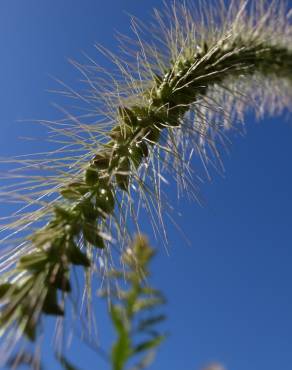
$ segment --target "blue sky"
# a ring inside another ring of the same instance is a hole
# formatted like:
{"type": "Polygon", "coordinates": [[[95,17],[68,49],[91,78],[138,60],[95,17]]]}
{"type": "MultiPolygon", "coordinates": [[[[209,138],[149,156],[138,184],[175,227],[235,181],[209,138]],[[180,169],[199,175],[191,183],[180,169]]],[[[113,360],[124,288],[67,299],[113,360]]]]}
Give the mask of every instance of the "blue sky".
{"type": "MultiPolygon", "coordinates": [[[[213,172],[213,180],[202,185],[201,194],[206,203],[203,208],[184,199],[177,204],[174,186],[170,185],[168,192],[182,215],[176,219],[192,245],[187,245],[180,233],[169,223],[168,228],[170,256],[166,254],[163,246],[156,244],[160,252],[153,265],[153,282],[165,292],[169,302],[165,308],[168,318],[166,326],[170,336],[159,352],[152,370],[194,370],[211,361],[218,361],[231,370],[268,370],[292,368],[291,346],[292,338],[292,216],[292,171],[291,167],[292,149],[292,116],[267,119],[258,124],[250,115],[247,119],[247,135],[243,137],[232,137],[231,153],[223,155],[226,171],[223,178],[213,172]]],[[[94,42],[101,43],[111,50],[115,50],[116,42],[113,35],[115,31],[129,32],[128,12],[146,21],[150,19],[152,6],[161,7],[163,1],[157,0],[138,1],[130,0],[73,0],[52,0],[48,1],[30,0],[2,0],[0,7],[0,43],[1,47],[0,70],[0,99],[1,103],[0,128],[0,156],[5,156],[35,151],[48,147],[41,141],[31,143],[19,140],[20,136],[43,135],[41,129],[35,125],[15,123],[19,120],[55,117],[55,112],[51,102],[58,102],[59,97],[46,91],[57,87],[51,76],[59,77],[73,86],[78,74],[67,64],[66,58],[80,59],[83,51],[91,55],[98,62],[100,57],[93,47],[94,42]]],[[[82,369],[108,369],[101,359],[87,349],[75,344],[71,353],[72,357],[82,369]]],[[[58,368],[46,350],[44,360],[48,369],[58,368]]],[[[106,343],[112,339],[106,327],[100,334],[106,343]]],[[[101,311],[97,316],[102,323],[105,314],[101,311]]],[[[1,213],[5,214],[5,209],[1,207],[1,213]]]]}

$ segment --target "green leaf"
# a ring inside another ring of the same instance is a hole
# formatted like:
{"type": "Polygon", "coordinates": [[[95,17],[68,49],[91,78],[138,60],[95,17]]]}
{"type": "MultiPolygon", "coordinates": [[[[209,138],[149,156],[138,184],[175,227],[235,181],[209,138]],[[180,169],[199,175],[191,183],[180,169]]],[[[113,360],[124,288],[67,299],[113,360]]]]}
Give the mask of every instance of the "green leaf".
{"type": "Polygon", "coordinates": [[[141,343],[136,346],[135,345],[134,352],[135,354],[158,347],[165,338],[165,336],[163,335],[159,335],[149,340],[141,342],[141,343]]]}
{"type": "Polygon", "coordinates": [[[116,306],[112,306],[110,311],[112,320],[115,328],[118,334],[118,339],[112,348],[112,352],[111,356],[112,358],[113,370],[124,370],[124,366],[128,360],[131,354],[131,339],[127,329],[127,323],[125,322],[126,318],[123,317],[123,313],[120,308],[116,306]]]}
{"type": "Polygon", "coordinates": [[[134,307],[133,309],[136,313],[143,310],[151,309],[155,307],[164,303],[165,303],[165,300],[162,298],[150,298],[148,299],[140,299],[135,302],[134,307]]]}
{"type": "Polygon", "coordinates": [[[124,314],[119,306],[111,305],[110,309],[110,313],[112,321],[116,330],[119,333],[117,334],[122,334],[126,329],[124,323],[125,317],[124,319],[124,314]]]}
{"type": "Polygon", "coordinates": [[[163,295],[160,290],[147,286],[141,289],[142,294],[158,297],[162,299],[164,299],[163,295]]]}
{"type": "Polygon", "coordinates": [[[167,318],[166,317],[165,315],[159,315],[157,316],[153,316],[148,319],[142,320],[140,321],[137,329],[139,330],[137,331],[144,331],[150,328],[150,327],[163,321],[167,318]]]}

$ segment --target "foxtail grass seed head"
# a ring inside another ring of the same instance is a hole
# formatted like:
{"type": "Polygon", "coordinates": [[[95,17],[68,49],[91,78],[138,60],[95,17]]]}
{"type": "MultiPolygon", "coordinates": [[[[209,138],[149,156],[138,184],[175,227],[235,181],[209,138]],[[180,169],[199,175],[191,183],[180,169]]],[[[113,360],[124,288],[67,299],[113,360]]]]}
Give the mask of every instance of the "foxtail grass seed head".
{"type": "MultiPolygon", "coordinates": [[[[33,156],[22,156],[9,161],[19,167],[13,171],[15,183],[4,184],[0,196],[2,201],[18,202],[22,208],[4,221],[2,243],[8,243],[1,256],[2,283],[0,287],[2,335],[9,339],[14,334],[19,339],[23,333],[31,340],[36,339],[41,329],[39,324],[43,314],[62,316],[67,313],[65,305],[66,295],[75,293],[72,277],[73,266],[80,266],[85,269],[87,277],[85,287],[87,298],[91,295],[91,277],[93,273],[102,274],[96,261],[102,258],[104,266],[110,266],[118,259],[129,239],[129,216],[138,229],[141,210],[148,215],[156,233],[164,234],[162,211],[169,208],[159,185],[171,176],[177,181],[179,193],[185,192],[197,200],[197,173],[190,168],[191,156],[196,155],[200,158],[207,173],[209,165],[221,166],[220,151],[226,144],[227,133],[242,128],[245,112],[252,109],[259,118],[266,114],[274,115],[292,107],[292,40],[291,13],[282,1],[214,1],[198,3],[165,3],[164,10],[154,12],[156,26],[151,29],[133,18],[131,24],[138,43],[129,50],[127,39],[120,38],[125,57],[116,56],[99,45],[95,47],[113,62],[113,70],[108,73],[89,58],[86,63],[71,62],[85,78],[86,94],[68,88],[67,95],[86,104],[86,114],[64,112],[64,117],[57,122],[41,121],[51,132],[50,141],[60,144],[60,150],[33,156]]],[[[91,312],[91,298],[88,298],[87,312],[91,312]]]]}

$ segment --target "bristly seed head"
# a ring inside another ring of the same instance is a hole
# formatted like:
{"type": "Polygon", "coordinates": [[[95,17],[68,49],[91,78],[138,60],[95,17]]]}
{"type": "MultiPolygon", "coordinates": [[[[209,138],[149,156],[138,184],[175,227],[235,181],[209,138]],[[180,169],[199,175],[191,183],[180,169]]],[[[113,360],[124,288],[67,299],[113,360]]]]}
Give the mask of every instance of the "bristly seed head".
{"type": "MultiPolygon", "coordinates": [[[[67,293],[71,291],[70,273],[72,266],[83,266],[91,275],[95,270],[94,255],[102,256],[105,266],[116,260],[112,254],[114,247],[110,241],[118,238],[122,249],[128,242],[127,226],[129,215],[138,228],[140,215],[148,214],[157,235],[165,234],[162,216],[163,205],[167,204],[160,189],[163,179],[162,172],[173,175],[178,184],[178,190],[196,199],[198,191],[190,164],[193,153],[200,157],[206,170],[211,164],[221,168],[220,147],[225,145],[227,132],[241,126],[246,110],[252,108],[259,117],[265,114],[277,114],[285,108],[292,109],[292,28],[284,6],[262,0],[227,2],[218,0],[194,9],[183,5],[166,6],[165,11],[155,13],[159,27],[151,31],[154,41],[143,40],[143,26],[132,20],[132,26],[138,40],[138,48],[131,53],[125,49],[125,60],[97,47],[112,60],[120,75],[117,81],[115,70],[110,76],[90,61],[86,66],[72,61],[88,83],[85,94],[68,91],[68,96],[82,98],[88,114],[69,114],[58,122],[42,121],[53,133],[51,140],[61,142],[61,149],[41,158],[33,157],[15,161],[30,172],[23,175],[23,184],[18,187],[10,185],[3,189],[3,198],[24,203],[22,211],[15,214],[2,230],[11,230],[11,236],[26,233],[27,238],[2,254],[5,281],[0,287],[0,296],[5,302],[1,321],[5,332],[17,325],[31,339],[35,338],[41,313],[59,315],[65,314],[58,291],[67,293]],[[44,171],[44,175],[35,175],[36,168],[44,171]],[[160,227],[154,215],[160,220],[160,227]],[[35,229],[30,233],[32,225],[35,229]]],[[[15,172],[18,182],[22,174],[15,172]]],[[[122,39],[121,48],[127,48],[122,39]]],[[[14,240],[5,235],[4,240],[14,240]]],[[[89,293],[89,277],[86,281],[89,293]]]]}

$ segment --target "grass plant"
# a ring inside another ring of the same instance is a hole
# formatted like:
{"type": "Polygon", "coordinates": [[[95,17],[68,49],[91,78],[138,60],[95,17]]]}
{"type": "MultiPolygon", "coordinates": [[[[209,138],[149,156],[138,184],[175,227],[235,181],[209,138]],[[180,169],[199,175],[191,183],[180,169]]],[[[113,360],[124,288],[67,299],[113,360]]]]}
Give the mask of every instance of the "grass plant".
{"type": "Polygon", "coordinates": [[[148,214],[155,233],[161,236],[166,235],[163,224],[163,214],[171,211],[161,186],[169,177],[177,182],[179,191],[197,200],[199,176],[191,167],[191,159],[196,155],[200,160],[208,176],[208,167],[222,168],[220,152],[224,149],[232,132],[243,129],[245,113],[253,111],[259,118],[267,114],[274,115],[292,108],[292,38],[291,13],[283,1],[210,1],[165,3],[164,10],[155,10],[153,24],[145,25],[133,17],[131,23],[135,38],[120,37],[120,52],[116,55],[97,44],[97,49],[113,63],[113,68],[107,71],[87,55],[85,63],[70,61],[81,75],[82,88],[78,91],[62,83],[61,94],[79,103],[76,113],[63,110],[64,117],[58,121],[41,121],[49,130],[49,139],[55,147],[51,152],[37,155],[26,155],[9,160],[14,166],[2,188],[0,200],[20,204],[20,209],[2,220],[1,283],[0,287],[1,309],[1,335],[5,337],[6,351],[25,335],[32,342],[40,337],[42,315],[64,316],[67,301],[75,289],[73,274],[75,267],[80,266],[85,270],[84,288],[87,305],[86,315],[93,315],[91,308],[91,281],[94,274],[106,276],[106,271],[116,268],[130,239],[129,223],[139,231],[139,217],[141,213],[148,214]]]}

